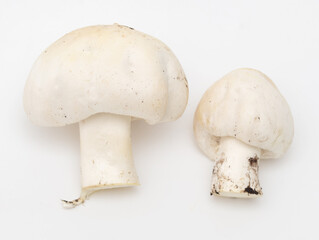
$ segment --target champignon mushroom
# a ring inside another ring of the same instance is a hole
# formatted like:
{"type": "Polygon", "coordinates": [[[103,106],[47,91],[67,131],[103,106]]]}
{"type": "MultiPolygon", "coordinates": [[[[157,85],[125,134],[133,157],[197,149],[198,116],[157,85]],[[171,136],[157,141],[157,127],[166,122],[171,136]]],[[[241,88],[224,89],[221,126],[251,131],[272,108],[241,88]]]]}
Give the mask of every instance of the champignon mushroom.
{"type": "Polygon", "coordinates": [[[265,74],[253,69],[238,69],[231,72],[218,81],[208,89],[202,98],[197,108],[194,118],[194,131],[197,142],[201,150],[215,163],[213,170],[211,194],[220,196],[244,198],[250,198],[262,195],[262,188],[260,187],[258,175],[260,159],[275,158],[281,157],[286,151],[292,142],[294,130],[292,114],[287,103],[274,84],[265,74]]]}
{"type": "Polygon", "coordinates": [[[143,119],[150,124],[175,120],[181,116],[185,109],[188,97],[188,86],[182,67],[170,49],[160,41],[152,37],[125,26],[116,24],[103,26],[93,26],[79,29],[67,34],[48,47],[39,57],[34,64],[25,86],[24,97],[24,107],[26,113],[33,123],[43,126],[56,127],[79,123],[81,148],[82,191],[78,199],[71,201],[63,201],[65,207],[73,207],[84,202],[88,195],[95,191],[109,188],[133,186],[139,184],[132,157],[131,144],[131,121],[135,119],[143,119]]]}

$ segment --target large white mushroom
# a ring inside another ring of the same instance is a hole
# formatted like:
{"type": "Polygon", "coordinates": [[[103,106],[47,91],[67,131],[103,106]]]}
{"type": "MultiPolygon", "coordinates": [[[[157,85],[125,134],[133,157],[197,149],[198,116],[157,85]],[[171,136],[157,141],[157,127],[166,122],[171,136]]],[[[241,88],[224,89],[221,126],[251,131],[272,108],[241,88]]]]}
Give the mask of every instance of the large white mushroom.
{"type": "Polygon", "coordinates": [[[32,122],[41,126],[56,127],[79,123],[80,131],[81,153],[82,188],[81,196],[77,199],[72,201],[64,201],[65,207],[72,207],[84,202],[88,195],[95,191],[108,188],[132,186],[139,184],[132,157],[131,146],[131,120],[138,119],[143,119],[150,124],[175,120],[182,115],[186,107],[188,96],[188,86],[182,67],[170,49],[160,41],[152,37],[128,27],[116,24],[104,26],[93,26],[79,29],[67,34],[48,47],[39,57],[34,64],[26,84],[24,94],[24,110],[32,122]]]}
{"type": "Polygon", "coordinates": [[[253,69],[238,69],[231,72],[218,81],[208,89],[202,98],[199,104],[194,117],[194,130],[196,139],[200,148],[214,163],[211,194],[220,196],[233,197],[255,197],[262,194],[262,190],[259,183],[258,172],[260,159],[275,158],[281,157],[286,151],[292,142],[294,130],[292,114],[287,103],[274,84],[265,74],[253,69]]]}

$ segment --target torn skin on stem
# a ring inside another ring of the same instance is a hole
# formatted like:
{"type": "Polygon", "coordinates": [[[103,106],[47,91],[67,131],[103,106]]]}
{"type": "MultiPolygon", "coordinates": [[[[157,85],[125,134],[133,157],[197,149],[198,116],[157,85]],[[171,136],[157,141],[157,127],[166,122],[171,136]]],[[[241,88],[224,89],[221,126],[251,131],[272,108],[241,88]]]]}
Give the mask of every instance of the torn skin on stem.
{"type": "Polygon", "coordinates": [[[88,197],[88,195],[86,192],[84,195],[82,190],[81,196],[78,198],[74,200],[69,201],[67,200],[60,200],[62,201],[62,205],[63,207],[68,209],[73,208],[85,202],[85,201],[88,197]]]}

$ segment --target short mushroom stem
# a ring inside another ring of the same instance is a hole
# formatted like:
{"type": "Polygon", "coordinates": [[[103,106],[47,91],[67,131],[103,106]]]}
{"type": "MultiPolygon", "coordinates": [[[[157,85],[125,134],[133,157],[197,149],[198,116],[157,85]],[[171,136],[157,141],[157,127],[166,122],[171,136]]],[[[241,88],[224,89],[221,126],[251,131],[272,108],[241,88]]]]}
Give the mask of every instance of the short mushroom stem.
{"type": "Polygon", "coordinates": [[[80,198],[72,201],[63,201],[64,207],[69,208],[83,203],[90,194],[96,191],[109,188],[124,187],[139,185],[139,183],[132,156],[131,143],[131,117],[106,113],[98,113],[80,122],[81,159],[82,183],[82,192],[80,198]]]}
{"type": "Polygon", "coordinates": [[[258,173],[259,167],[259,161],[261,150],[252,146],[250,146],[232,137],[221,137],[217,155],[217,157],[213,171],[212,186],[211,194],[214,195],[227,197],[246,198],[250,198],[262,195],[262,190],[259,183],[258,173]]]}

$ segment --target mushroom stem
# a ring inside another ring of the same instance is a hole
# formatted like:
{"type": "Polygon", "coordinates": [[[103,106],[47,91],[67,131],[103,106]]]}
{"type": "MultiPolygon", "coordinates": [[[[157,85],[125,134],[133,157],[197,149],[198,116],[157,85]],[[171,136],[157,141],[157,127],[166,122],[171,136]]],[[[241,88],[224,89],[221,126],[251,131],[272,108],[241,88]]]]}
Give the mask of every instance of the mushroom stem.
{"type": "Polygon", "coordinates": [[[132,156],[131,143],[131,117],[127,116],[105,113],[98,113],[80,122],[81,160],[82,182],[82,190],[81,195],[79,198],[72,201],[67,201],[63,200],[63,205],[67,208],[74,207],[84,202],[87,197],[94,192],[99,190],[111,188],[124,187],[139,185],[139,183],[132,156]]]}
{"type": "Polygon", "coordinates": [[[212,186],[211,196],[212,195],[241,198],[253,198],[262,195],[262,190],[259,183],[258,173],[259,167],[259,161],[261,150],[252,146],[250,146],[232,137],[221,137],[217,153],[217,157],[215,160],[215,165],[213,169],[212,186]]]}

